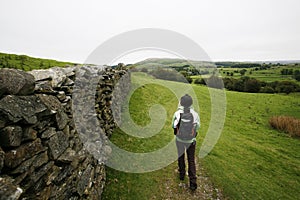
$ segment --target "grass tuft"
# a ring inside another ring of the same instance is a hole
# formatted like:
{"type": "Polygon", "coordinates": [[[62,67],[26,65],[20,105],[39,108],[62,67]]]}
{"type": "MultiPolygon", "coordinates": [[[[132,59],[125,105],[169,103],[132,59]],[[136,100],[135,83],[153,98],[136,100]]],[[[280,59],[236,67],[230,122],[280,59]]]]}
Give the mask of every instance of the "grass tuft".
{"type": "Polygon", "coordinates": [[[270,118],[269,122],[270,126],[280,131],[282,131],[288,133],[290,136],[295,137],[300,137],[300,120],[296,118],[287,116],[274,116],[270,118]]]}

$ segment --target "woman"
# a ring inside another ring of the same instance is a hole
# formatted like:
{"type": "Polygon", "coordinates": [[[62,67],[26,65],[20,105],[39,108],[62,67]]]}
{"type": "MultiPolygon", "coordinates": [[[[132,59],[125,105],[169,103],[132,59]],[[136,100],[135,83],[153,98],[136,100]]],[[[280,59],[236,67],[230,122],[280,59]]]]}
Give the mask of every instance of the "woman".
{"type": "Polygon", "coordinates": [[[188,164],[188,173],[190,184],[190,190],[197,190],[195,159],[195,155],[196,141],[197,131],[200,127],[200,118],[198,114],[192,107],[193,101],[191,97],[187,94],[182,96],[180,100],[180,105],[177,110],[174,114],[172,122],[172,126],[174,129],[174,133],[176,136],[176,143],[178,155],[178,159],[179,175],[180,180],[184,180],[185,174],[186,172],[185,167],[185,151],[187,152],[188,164]]]}

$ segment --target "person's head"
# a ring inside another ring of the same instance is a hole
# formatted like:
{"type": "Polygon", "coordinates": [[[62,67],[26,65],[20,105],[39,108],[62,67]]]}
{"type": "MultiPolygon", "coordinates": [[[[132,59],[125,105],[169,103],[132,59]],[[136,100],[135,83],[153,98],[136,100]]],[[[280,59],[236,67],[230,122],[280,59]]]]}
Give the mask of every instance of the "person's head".
{"type": "Polygon", "coordinates": [[[186,94],[185,95],[181,97],[180,101],[180,105],[186,108],[190,107],[193,103],[192,97],[190,95],[186,94]]]}

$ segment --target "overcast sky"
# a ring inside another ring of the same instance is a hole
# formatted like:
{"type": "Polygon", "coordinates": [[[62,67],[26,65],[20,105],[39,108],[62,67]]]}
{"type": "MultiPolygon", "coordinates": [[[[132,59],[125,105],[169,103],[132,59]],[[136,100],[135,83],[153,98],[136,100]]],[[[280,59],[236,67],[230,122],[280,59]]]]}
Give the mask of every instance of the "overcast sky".
{"type": "MultiPolygon", "coordinates": [[[[213,61],[227,60],[238,61],[267,60],[300,60],[300,0],[294,0],[188,0],[184,1],[170,0],[119,0],[84,0],[0,0],[0,52],[23,54],[38,57],[83,63],[92,51],[104,42],[112,37],[127,31],[143,28],[160,28],[175,31],[190,38],[203,48],[213,61]]],[[[149,57],[158,57],[160,54],[147,52],[149,57]]],[[[143,57],[136,57],[127,62],[137,61],[143,57]]]]}

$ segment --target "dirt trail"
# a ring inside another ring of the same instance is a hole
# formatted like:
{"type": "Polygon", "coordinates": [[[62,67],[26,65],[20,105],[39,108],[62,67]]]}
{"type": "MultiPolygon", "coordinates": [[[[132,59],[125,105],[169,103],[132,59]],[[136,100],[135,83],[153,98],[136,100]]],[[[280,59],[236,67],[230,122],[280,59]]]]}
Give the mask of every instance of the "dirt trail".
{"type": "Polygon", "coordinates": [[[180,181],[178,177],[178,173],[177,169],[173,171],[172,175],[170,177],[166,178],[166,182],[162,188],[162,193],[160,197],[153,197],[152,199],[176,200],[197,200],[201,199],[206,200],[221,200],[225,199],[223,196],[221,191],[213,185],[210,179],[207,175],[203,167],[196,158],[197,180],[198,187],[195,191],[191,191],[189,188],[189,182],[187,174],[185,178],[183,181],[180,181]]]}

